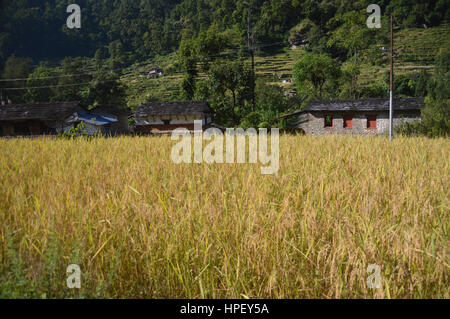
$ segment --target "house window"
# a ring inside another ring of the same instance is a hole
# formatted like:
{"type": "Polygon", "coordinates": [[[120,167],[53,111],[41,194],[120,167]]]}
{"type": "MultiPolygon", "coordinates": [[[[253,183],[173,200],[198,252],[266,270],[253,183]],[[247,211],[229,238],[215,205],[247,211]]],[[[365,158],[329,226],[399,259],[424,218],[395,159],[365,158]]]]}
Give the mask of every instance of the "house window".
{"type": "Polygon", "coordinates": [[[372,129],[376,130],[377,128],[377,116],[375,115],[367,115],[367,127],[368,129],[372,129]]]}
{"type": "Polygon", "coordinates": [[[171,124],[171,120],[163,120],[164,125],[170,125],[171,124]]]}
{"type": "Polygon", "coordinates": [[[353,127],[353,116],[351,115],[345,115],[343,121],[344,119],[343,123],[343,127],[345,128],[352,129],[353,127]]]}
{"type": "Polygon", "coordinates": [[[333,126],[333,117],[330,115],[326,115],[324,119],[324,127],[327,128],[332,128],[333,126]]]}
{"type": "Polygon", "coordinates": [[[16,135],[25,136],[30,135],[30,133],[28,125],[26,122],[18,122],[14,124],[14,134],[16,135]]]}

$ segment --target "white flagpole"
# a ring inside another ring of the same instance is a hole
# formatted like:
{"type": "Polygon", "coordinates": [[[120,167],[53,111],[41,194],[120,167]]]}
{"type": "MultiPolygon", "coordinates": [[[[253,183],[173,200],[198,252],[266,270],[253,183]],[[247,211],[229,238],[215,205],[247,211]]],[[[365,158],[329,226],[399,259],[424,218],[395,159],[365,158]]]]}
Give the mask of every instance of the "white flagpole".
{"type": "Polygon", "coordinates": [[[394,53],[393,46],[393,16],[391,16],[391,35],[390,64],[390,94],[389,115],[389,139],[391,142],[393,135],[393,75],[394,77],[393,68],[393,63],[394,65],[393,56],[393,51],[394,53]]]}

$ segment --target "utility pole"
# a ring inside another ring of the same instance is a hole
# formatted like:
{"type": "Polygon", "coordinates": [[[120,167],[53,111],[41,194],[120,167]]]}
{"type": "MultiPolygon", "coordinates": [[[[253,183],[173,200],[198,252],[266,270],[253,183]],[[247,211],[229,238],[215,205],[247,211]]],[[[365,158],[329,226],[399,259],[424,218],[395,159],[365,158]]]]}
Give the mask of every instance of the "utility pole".
{"type": "Polygon", "coordinates": [[[255,55],[254,48],[254,32],[251,27],[251,8],[249,4],[247,14],[247,28],[248,48],[251,55],[252,67],[251,89],[252,109],[253,112],[255,109],[255,62],[254,53],[255,55]]]}
{"type": "Polygon", "coordinates": [[[390,57],[390,94],[389,115],[389,138],[390,142],[392,140],[393,132],[393,91],[394,69],[394,61],[393,56],[394,52],[393,47],[394,43],[393,34],[393,17],[391,14],[391,27],[390,25],[391,32],[391,36],[390,57]]]}

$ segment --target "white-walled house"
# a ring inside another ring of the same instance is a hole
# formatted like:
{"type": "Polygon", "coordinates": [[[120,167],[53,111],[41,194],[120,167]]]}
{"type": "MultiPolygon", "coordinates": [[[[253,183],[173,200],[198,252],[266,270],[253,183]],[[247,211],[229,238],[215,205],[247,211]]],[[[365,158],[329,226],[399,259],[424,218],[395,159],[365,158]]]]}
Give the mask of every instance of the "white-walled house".
{"type": "Polygon", "coordinates": [[[142,105],[135,111],[136,132],[143,134],[169,134],[174,130],[178,128],[185,128],[190,131],[194,131],[194,121],[201,120],[204,129],[215,126],[212,122],[212,110],[207,101],[187,101],[185,102],[153,102],[142,105]]]}

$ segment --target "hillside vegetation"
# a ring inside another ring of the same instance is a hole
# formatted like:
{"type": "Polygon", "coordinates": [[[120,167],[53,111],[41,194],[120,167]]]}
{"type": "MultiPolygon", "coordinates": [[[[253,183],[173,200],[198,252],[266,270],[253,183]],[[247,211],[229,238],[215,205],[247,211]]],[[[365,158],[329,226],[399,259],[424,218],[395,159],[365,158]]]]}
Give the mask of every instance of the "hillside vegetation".
{"type": "MultiPolygon", "coordinates": [[[[435,59],[443,49],[450,49],[450,29],[447,24],[439,27],[425,28],[413,28],[401,29],[395,32],[395,46],[397,51],[395,59],[395,74],[405,76],[417,74],[424,70],[432,74],[435,67],[435,59]]],[[[143,66],[138,66],[127,71],[122,81],[129,87],[128,106],[134,108],[151,98],[157,100],[168,100],[177,99],[180,93],[183,74],[173,70],[176,59],[175,54],[148,60],[143,66]],[[163,78],[155,79],[149,79],[145,77],[151,65],[158,65],[168,72],[163,78]]],[[[293,78],[293,66],[306,51],[306,48],[293,48],[286,46],[273,53],[259,52],[255,59],[256,73],[258,77],[263,77],[271,84],[277,85],[288,91],[295,91],[295,84],[288,81],[293,78]],[[285,79],[289,82],[284,83],[285,79]]],[[[386,75],[389,70],[389,63],[388,54],[380,49],[383,45],[390,46],[386,43],[377,43],[366,50],[367,56],[361,67],[361,75],[359,79],[361,87],[369,87],[377,82],[382,82],[388,88],[388,79],[386,75]],[[371,55],[375,55],[379,61],[376,66],[368,60],[371,55]]],[[[383,98],[389,94],[386,90],[383,98]]],[[[250,63],[249,57],[245,62],[250,63]]],[[[200,75],[205,77],[205,73],[200,75]]]]}
{"type": "MultiPolygon", "coordinates": [[[[81,101],[81,105],[89,109],[102,104],[108,104],[135,109],[144,102],[167,100],[207,100],[214,111],[214,122],[229,127],[285,127],[289,124],[279,120],[280,116],[303,106],[311,99],[352,99],[388,96],[389,86],[388,66],[389,60],[388,52],[381,49],[389,46],[389,16],[394,15],[395,43],[395,96],[412,97],[428,97],[427,106],[448,105],[449,93],[447,89],[450,75],[446,70],[450,64],[450,10],[447,0],[379,1],[382,16],[380,29],[367,28],[369,1],[227,0],[178,0],[108,1],[80,0],[81,14],[81,29],[69,29],[66,25],[66,3],[61,0],[36,2],[29,0],[14,1],[6,0],[1,3],[0,20],[3,28],[0,34],[0,65],[2,77],[0,88],[7,100],[13,102],[81,101]],[[163,68],[164,77],[149,79],[146,75],[155,67],[163,68]]],[[[448,132],[449,124],[441,122],[439,132],[448,132]]]]}

